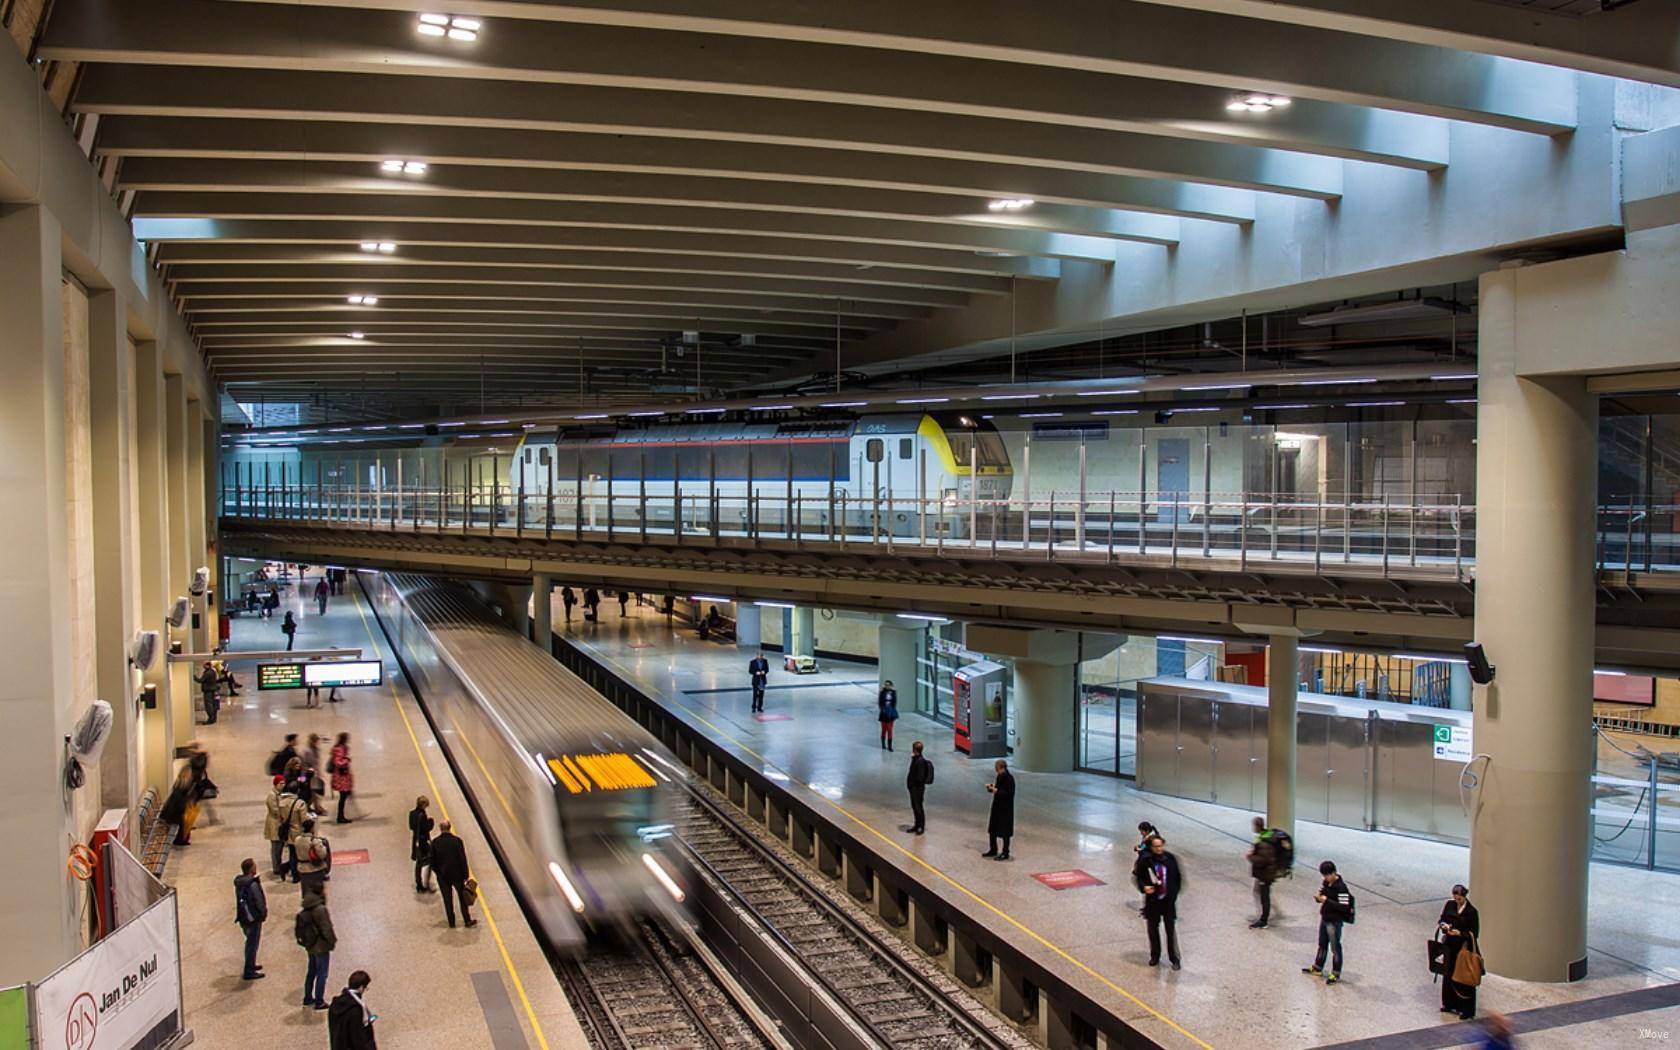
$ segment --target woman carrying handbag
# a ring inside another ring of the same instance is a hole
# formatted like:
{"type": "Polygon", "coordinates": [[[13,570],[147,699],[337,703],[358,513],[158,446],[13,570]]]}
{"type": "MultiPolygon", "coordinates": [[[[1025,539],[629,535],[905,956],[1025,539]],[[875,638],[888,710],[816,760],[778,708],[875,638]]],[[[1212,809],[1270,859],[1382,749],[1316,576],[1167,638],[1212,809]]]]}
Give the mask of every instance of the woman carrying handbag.
{"type": "Polygon", "coordinates": [[[1477,989],[1483,974],[1483,961],[1479,949],[1479,912],[1469,901],[1466,886],[1454,885],[1450,899],[1443,908],[1437,931],[1441,949],[1442,1003],[1441,1010],[1469,1021],[1475,1014],[1477,989]]]}

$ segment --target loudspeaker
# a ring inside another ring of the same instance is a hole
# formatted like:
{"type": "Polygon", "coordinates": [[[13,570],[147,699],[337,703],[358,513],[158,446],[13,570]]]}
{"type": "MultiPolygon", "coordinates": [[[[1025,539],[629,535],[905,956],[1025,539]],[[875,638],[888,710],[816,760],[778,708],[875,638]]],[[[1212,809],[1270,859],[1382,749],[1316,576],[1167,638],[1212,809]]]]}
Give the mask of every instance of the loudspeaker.
{"type": "Polygon", "coordinates": [[[1463,649],[1473,683],[1480,685],[1490,684],[1494,679],[1497,669],[1488,661],[1481,644],[1473,642],[1464,644],[1463,649]]]}

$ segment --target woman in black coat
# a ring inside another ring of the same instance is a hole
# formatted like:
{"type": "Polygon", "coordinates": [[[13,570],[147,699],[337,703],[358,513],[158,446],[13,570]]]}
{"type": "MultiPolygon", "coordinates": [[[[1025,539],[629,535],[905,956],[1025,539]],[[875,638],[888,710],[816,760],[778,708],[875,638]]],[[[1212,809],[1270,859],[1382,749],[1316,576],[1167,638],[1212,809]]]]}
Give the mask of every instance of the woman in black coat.
{"type": "Polygon", "coordinates": [[[1013,834],[1013,816],[1015,783],[1005,760],[1000,759],[995,762],[996,777],[993,783],[986,786],[993,797],[988,825],[989,849],[982,856],[995,858],[1000,861],[1010,860],[1010,840],[1013,834]],[[1002,848],[1000,853],[998,839],[1002,839],[1002,848]]]}
{"type": "Polygon", "coordinates": [[[1474,905],[1469,902],[1465,885],[1454,885],[1451,898],[1444,906],[1439,922],[1440,937],[1446,946],[1445,965],[1442,986],[1442,1011],[1453,1013],[1468,1021],[1475,1015],[1477,986],[1460,984],[1451,978],[1460,952],[1469,942],[1470,938],[1479,938],[1479,914],[1474,905]]]}

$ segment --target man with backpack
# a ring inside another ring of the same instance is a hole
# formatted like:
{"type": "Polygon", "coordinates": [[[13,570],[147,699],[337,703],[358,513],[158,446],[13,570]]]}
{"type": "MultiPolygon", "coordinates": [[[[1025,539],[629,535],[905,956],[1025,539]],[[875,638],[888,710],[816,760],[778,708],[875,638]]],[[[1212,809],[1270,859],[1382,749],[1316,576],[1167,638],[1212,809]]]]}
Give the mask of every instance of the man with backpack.
{"type": "Polygon", "coordinates": [[[316,821],[312,818],[305,818],[301,830],[293,841],[296,852],[296,865],[295,878],[302,887],[306,899],[311,890],[323,886],[328,877],[331,866],[331,847],[327,840],[315,833],[316,821]]]}
{"type": "Polygon", "coordinates": [[[267,917],[266,899],[254,859],[246,858],[241,865],[241,874],[234,879],[236,899],[236,921],[244,932],[245,940],[243,980],[249,981],[264,978],[262,967],[256,962],[262,929],[267,917]]]}
{"type": "Polygon", "coordinates": [[[933,763],[924,757],[924,746],[922,741],[918,740],[912,743],[912,755],[907,776],[907,787],[910,797],[913,818],[913,822],[908,831],[919,836],[925,832],[924,796],[926,787],[934,781],[934,772],[933,763]]]}
{"type": "Polygon", "coordinates": [[[323,882],[306,886],[302,899],[302,906],[296,917],[294,933],[296,943],[306,951],[308,960],[302,1005],[319,1010],[328,1010],[325,994],[331,952],[336,948],[336,937],[326,899],[326,887],[323,882]]]}
{"type": "Polygon", "coordinates": [[[1311,966],[1303,968],[1302,972],[1313,976],[1324,975],[1328,985],[1340,982],[1343,965],[1342,932],[1344,924],[1355,923],[1355,905],[1354,898],[1333,862],[1326,860],[1319,867],[1323,882],[1315,899],[1321,906],[1316,956],[1311,966]],[[1331,969],[1324,971],[1328,948],[1331,969]]]}
{"type": "Polygon", "coordinates": [[[1271,911],[1271,882],[1288,874],[1293,862],[1293,845],[1291,836],[1283,829],[1268,829],[1262,817],[1257,816],[1252,819],[1256,839],[1247,855],[1261,910],[1258,919],[1250,923],[1251,930],[1268,928],[1271,911]]]}
{"type": "Polygon", "coordinates": [[[301,832],[305,821],[309,816],[309,805],[295,794],[283,774],[276,775],[266,803],[265,834],[271,845],[272,872],[283,882],[289,870],[294,878],[298,877],[292,861],[287,860],[286,849],[301,832]]]}

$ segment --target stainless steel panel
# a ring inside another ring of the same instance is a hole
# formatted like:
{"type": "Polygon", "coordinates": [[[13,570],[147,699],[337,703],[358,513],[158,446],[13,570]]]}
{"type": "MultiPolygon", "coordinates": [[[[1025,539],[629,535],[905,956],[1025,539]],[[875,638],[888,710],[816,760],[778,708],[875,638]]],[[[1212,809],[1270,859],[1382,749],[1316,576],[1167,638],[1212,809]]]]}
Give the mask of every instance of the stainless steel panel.
{"type": "Polygon", "coordinates": [[[1430,724],[1386,720],[1381,723],[1384,744],[1380,759],[1382,763],[1379,785],[1379,825],[1387,830],[1428,835],[1434,832],[1432,776],[1435,760],[1432,753],[1432,732],[1430,724]]]}
{"type": "Polygon", "coordinates": [[[1297,766],[1296,815],[1298,819],[1327,823],[1328,813],[1327,784],[1326,772],[1329,767],[1328,734],[1328,716],[1302,712],[1297,716],[1297,766]]]}
{"type": "Polygon", "coordinates": [[[1422,747],[1433,770],[1433,835],[1441,840],[1468,843],[1470,835],[1469,818],[1465,812],[1459,779],[1464,767],[1463,762],[1434,759],[1432,752],[1433,740],[1431,735],[1422,747]]]}
{"type": "Polygon", "coordinates": [[[1251,762],[1254,715],[1262,712],[1244,703],[1225,702],[1216,704],[1213,800],[1224,805],[1251,810],[1256,808],[1252,778],[1251,762]]]}
{"type": "Polygon", "coordinates": [[[1333,717],[1328,720],[1327,821],[1338,826],[1363,829],[1368,828],[1367,803],[1369,788],[1367,719],[1351,717],[1333,717]]]}
{"type": "Polygon", "coordinates": [[[1137,784],[1140,789],[1176,795],[1177,763],[1176,743],[1178,712],[1178,699],[1176,694],[1157,688],[1145,688],[1139,692],[1137,720],[1137,784]]]}
{"type": "Polygon", "coordinates": [[[1178,735],[1178,784],[1175,793],[1181,797],[1203,800],[1213,800],[1213,702],[1205,698],[1180,697],[1178,735]]]}

